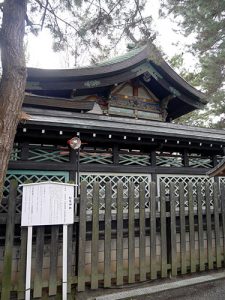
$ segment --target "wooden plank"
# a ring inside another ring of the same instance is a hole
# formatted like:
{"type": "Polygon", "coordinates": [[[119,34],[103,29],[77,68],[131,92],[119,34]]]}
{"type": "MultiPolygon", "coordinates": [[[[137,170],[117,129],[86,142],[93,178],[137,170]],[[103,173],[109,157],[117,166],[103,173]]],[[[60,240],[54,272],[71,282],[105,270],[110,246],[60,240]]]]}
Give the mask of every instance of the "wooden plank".
{"type": "Polygon", "coordinates": [[[67,283],[67,293],[70,294],[71,292],[72,279],[73,273],[73,266],[72,259],[73,251],[72,247],[73,241],[73,225],[71,224],[69,225],[68,226],[68,241],[67,258],[67,283]]]}
{"type": "Polygon", "coordinates": [[[80,185],[80,204],[79,225],[79,234],[78,255],[78,283],[77,288],[78,292],[83,291],[85,291],[85,256],[86,236],[86,218],[87,198],[87,183],[86,181],[82,181],[80,185]]]}
{"type": "Polygon", "coordinates": [[[12,289],[11,282],[12,268],[13,242],[14,236],[15,218],[16,200],[17,192],[17,188],[18,184],[16,180],[11,180],[10,183],[9,195],[8,206],[8,210],[6,228],[5,240],[4,257],[3,264],[2,277],[2,281],[1,300],[10,299],[10,292],[12,289]]]}
{"type": "Polygon", "coordinates": [[[146,236],[145,217],[145,183],[143,182],[141,182],[139,188],[139,224],[140,228],[139,239],[139,265],[140,281],[145,281],[146,279],[146,236]]]}
{"type": "Polygon", "coordinates": [[[221,266],[221,255],[220,238],[220,233],[219,216],[218,199],[218,183],[216,182],[215,181],[213,185],[213,189],[214,211],[214,221],[215,225],[214,227],[215,233],[215,237],[216,255],[216,264],[217,268],[220,268],[221,266]]]}
{"type": "Polygon", "coordinates": [[[165,189],[165,185],[162,181],[160,184],[160,225],[161,243],[161,277],[163,278],[167,277],[167,244],[166,225],[166,208],[165,189]]]}
{"type": "Polygon", "coordinates": [[[57,272],[58,254],[58,242],[59,230],[59,226],[57,225],[51,227],[51,236],[50,255],[50,261],[49,280],[49,296],[55,296],[57,293],[57,272]]]}
{"type": "Polygon", "coordinates": [[[202,206],[203,204],[202,187],[200,183],[198,183],[197,186],[197,200],[198,218],[198,238],[199,256],[199,269],[200,271],[204,271],[205,269],[205,262],[204,251],[205,253],[204,246],[204,242],[203,233],[204,235],[203,228],[203,219],[202,212],[203,214],[202,206]]]}
{"type": "Polygon", "coordinates": [[[225,184],[223,183],[222,182],[220,186],[221,194],[221,207],[222,223],[223,239],[223,260],[225,260],[225,184]]]}
{"type": "Polygon", "coordinates": [[[112,193],[111,182],[107,182],[106,185],[105,205],[105,231],[104,250],[104,288],[111,287],[111,209],[112,197],[112,193]]]}
{"type": "Polygon", "coordinates": [[[117,234],[116,253],[116,284],[119,285],[123,285],[123,183],[120,181],[119,180],[117,187],[117,234]]]}
{"type": "Polygon", "coordinates": [[[19,270],[19,274],[18,279],[19,277],[18,284],[18,290],[17,294],[18,300],[24,299],[25,297],[25,288],[26,270],[26,263],[27,245],[27,235],[28,231],[27,228],[23,227],[21,229],[21,238],[20,253],[19,270]]]}
{"type": "Polygon", "coordinates": [[[128,203],[128,283],[134,283],[135,281],[135,246],[134,225],[135,220],[134,211],[134,183],[132,182],[129,183],[128,194],[128,198],[129,196],[128,203]]]}
{"type": "Polygon", "coordinates": [[[206,217],[207,235],[207,255],[208,265],[208,269],[213,269],[213,265],[212,248],[212,231],[211,216],[210,199],[210,192],[209,183],[206,183],[205,187],[205,191],[206,209],[206,217]]]}
{"type": "Polygon", "coordinates": [[[175,187],[174,183],[171,183],[170,186],[170,220],[171,234],[170,239],[171,237],[171,274],[172,276],[176,276],[177,274],[177,260],[176,241],[176,223],[175,204],[175,187]]]}
{"type": "Polygon", "coordinates": [[[97,289],[98,287],[98,255],[99,235],[99,182],[94,182],[93,186],[93,190],[92,211],[92,231],[91,252],[91,289],[97,289]]]}
{"type": "Polygon", "coordinates": [[[156,186],[155,182],[151,182],[150,185],[150,275],[151,279],[155,279],[157,278],[156,263],[156,186]]]}
{"type": "Polygon", "coordinates": [[[181,182],[179,184],[179,196],[180,220],[180,245],[181,263],[181,273],[182,275],[187,273],[186,256],[186,233],[185,214],[185,203],[184,188],[184,184],[185,183],[181,182]]]}
{"type": "Polygon", "coordinates": [[[33,298],[41,298],[42,296],[42,288],[43,284],[42,279],[43,259],[44,249],[44,230],[45,230],[44,226],[39,226],[37,227],[36,242],[36,251],[35,268],[34,285],[33,298]]]}
{"type": "Polygon", "coordinates": [[[189,182],[188,185],[188,201],[189,227],[189,233],[190,259],[190,268],[191,273],[196,272],[196,267],[195,248],[195,239],[194,220],[194,212],[193,193],[193,186],[191,182],[189,182]]]}

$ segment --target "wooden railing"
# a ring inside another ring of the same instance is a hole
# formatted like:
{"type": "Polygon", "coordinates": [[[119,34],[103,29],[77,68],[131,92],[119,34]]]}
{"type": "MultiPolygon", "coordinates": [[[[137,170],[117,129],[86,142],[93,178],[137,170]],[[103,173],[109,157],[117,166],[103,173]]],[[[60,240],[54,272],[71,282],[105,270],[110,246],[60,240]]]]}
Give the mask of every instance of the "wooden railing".
{"type": "MultiPolygon", "coordinates": [[[[154,279],[220,268],[224,264],[225,246],[225,186],[213,183],[213,193],[210,193],[209,183],[204,186],[198,183],[196,188],[192,184],[188,184],[188,191],[184,192],[184,184],[180,183],[178,196],[174,193],[175,185],[170,185],[169,194],[166,194],[165,186],[162,182],[159,187],[160,193],[157,195],[155,182],[150,182],[150,195],[146,197],[145,183],[140,183],[138,198],[134,188],[134,184],[130,182],[128,190],[128,207],[124,205],[124,188],[122,182],[118,182],[116,197],[112,198],[111,182],[106,183],[104,200],[99,191],[99,183],[95,182],[93,187],[91,213],[87,209],[87,205],[90,200],[87,191],[87,183],[83,181],[80,187],[80,197],[74,201],[77,207],[74,224],[69,226],[68,239],[68,293],[73,295],[77,291],[84,291],[89,285],[92,290],[102,287],[122,286],[127,283],[136,283],[154,279]],[[99,204],[104,201],[104,207],[99,204]]],[[[24,299],[25,283],[27,229],[19,226],[20,215],[19,211],[20,207],[17,195],[17,185],[16,181],[11,181],[8,202],[1,211],[0,216],[1,229],[0,234],[0,259],[2,263],[0,269],[1,299],[10,299],[14,292],[18,299],[24,299]]],[[[33,237],[32,272],[32,291],[34,299],[50,296],[59,296],[62,282],[61,274],[62,266],[62,226],[39,226],[34,231],[33,237]]]]}

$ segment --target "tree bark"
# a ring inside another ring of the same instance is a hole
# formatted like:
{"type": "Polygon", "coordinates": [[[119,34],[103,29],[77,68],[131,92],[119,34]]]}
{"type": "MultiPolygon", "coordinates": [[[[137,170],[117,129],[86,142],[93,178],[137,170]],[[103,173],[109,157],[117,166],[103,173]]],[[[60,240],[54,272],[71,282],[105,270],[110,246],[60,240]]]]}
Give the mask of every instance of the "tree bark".
{"type": "Polygon", "coordinates": [[[24,48],[24,44],[25,22],[27,2],[26,0],[5,0],[3,8],[3,16],[1,32],[0,36],[1,48],[2,74],[0,85],[0,202],[1,202],[5,177],[11,152],[12,150],[20,114],[24,97],[26,81],[26,68],[24,48]]]}

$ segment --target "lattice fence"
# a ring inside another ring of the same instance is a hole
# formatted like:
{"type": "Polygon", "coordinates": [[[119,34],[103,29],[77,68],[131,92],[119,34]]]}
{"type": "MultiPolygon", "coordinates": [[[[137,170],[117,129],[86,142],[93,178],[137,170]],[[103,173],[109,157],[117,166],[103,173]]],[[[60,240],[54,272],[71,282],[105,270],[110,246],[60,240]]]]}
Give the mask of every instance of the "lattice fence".
{"type": "MultiPolygon", "coordinates": [[[[125,210],[129,209],[128,208],[128,188],[129,182],[133,182],[135,190],[135,197],[139,197],[139,186],[140,182],[144,182],[146,184],[145,187],[146,197],[150,196],[149,195],[149,183],[151,180],[151,175],[141,174],[135,175],[137,174],[123,173],[118,174],[100,173],[80,173],[80,181],[87,181],[87,194],[90,199],[92,197],[93,189],[93,184],[95,181],[99,182],[100,190],[100,198],[104,199],[105,195],[105,186],[106,182],[111,182],[112,192],[112,209],[115,210],[116,208],[116,202],[113,200],[116,199],[117,191],[117,184],[119,181],[123,182],[124,189],[123,191],[124,201],[123,205],[125,210]]],[[[91,201],[88,201],[87,209],[90,213],[92,210],[92,205],[91,201]]],[[[104,201],[100,201],[100,209],[103,210],[105,209],[105,205],[104,201]]],[[[145,204],[148,205],[150,204],[145,204]]]]}
{"type": "MultiPolygon", "coordinates": [[[[33,182],[47,181],[68,182],[69,180],[69,176],[68,172],[55,171],[51,171],[23,170],[9,170],[6,177],[4,188],[4,197],[7,197],[9,193],[9,187],[10,181],[11,179],[15,179],[17,180],[19,184],[21,184],[28,180],[30,180],[33,182]]],[[[18,195],[22,195],[22,187],[18,186],[18,195]]]]}
{"type": "MultiPolygon", "coordinates": [[[[162,182],[164,183],[166,188],[166,194],[169,195],[169,189],[170,183],[174,183],[175,185],[175,196],[178,197],[179,193],[179,183],[183,183],[184,185],[184,191],[185,197],[188,193],[188,183],[192,183],[193,187],[193,191],[194,197],[196,196],[196,192],[197,184],[200,183],[202,184],[202,192],[203,196],[205,193],[205,189],[204,187],[206,183],[209,183],[210,191],[211,196],[213,192],[213,185],[214,179],[209,177],[210,176],[198,175],[194,176],[188,175],[170,175],[162,174],[157,176],[158,184],[158,188],[161,181],[162,182]]],[[[179,207],[179,200],[176,201],[176,206],[179,207]]],[[[203,200],[201,205],[205,206],[205,201],[203,200]]],[[[185,202],[185,206],[188,207],[188,204],[186,200],[185,202]]],[[[196,206],[197,205],[196,201],[194,201],[194,205],[196,206]]]]}

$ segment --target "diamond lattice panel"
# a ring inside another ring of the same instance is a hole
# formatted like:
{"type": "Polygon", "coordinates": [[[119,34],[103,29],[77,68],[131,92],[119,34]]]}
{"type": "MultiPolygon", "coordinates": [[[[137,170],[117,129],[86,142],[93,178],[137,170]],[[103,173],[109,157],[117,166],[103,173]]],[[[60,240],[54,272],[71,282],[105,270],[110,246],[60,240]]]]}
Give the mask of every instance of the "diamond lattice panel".
{"type": "MultiPolygon", "coordinates": [[[[184,183],[184,186],[185,196],[187,196],[188,190],[188,184],[190,181],[193,185],[193,191],[194,197],[196,194],[196,189],[197,183],[201,183],[202,185],[202,191],[204,196],[204,189],[205,183],[209,182],[210,188],[210,193],[212,194],[213,189],[213,185],[214,179],[207,176],[203,176],[199,175],[199,176],[179,175],[168,175],[162,174],[164,175],[158,175],[157,180],[158,178],[158,188],[160,182],[164,182],[166,190],[166,194],[169,195],[169,189],[170,183],[175,183],[175,196],[179,196],[179,183],[184,183]]],[[[203,199],[202,205],[205,206],[205,200],[203,199]]],[[[176,204],[178,208],[179,202],[177,200],[176,204]]],[[[184,205],[188,206],[188,204],[186,200],[184,205]]],[[[196,201],[194,198],[194,204],[196,207],[196,201]]]]}
{"type": "MultiPolygon", "coordinates": [[[[66,182],[69,180],[69,176],[68,172],[52,171],[42,171],[32,170],[34,171],[28,170],[9,170],[6,177],[4,188],[4,197],[8,196],[9,192],[9,188],[10,180],[15,178],[18,182],[18,184],[21,184],[28,180],[31,180],[32,182],[49,181],[66,182]]],[[[18,194],[21,195],[22,193],[22,187],[18,187],[18,194]]]]}
{"type": "MultiPolygon", "coordinates": [[[[90,200],[88,203],[87,209],[90,210],[92,209],[91,199],[92,195],[93,187],[93,183],[96,181],[100,183],[100,189],[99,193],[102,200],[100,200],[100,210],[104,210],[105,205],[103,199],[104,201],[105,191],[105,186],[106,182],[110,181],[112,186],[112,196],[115,200],[117,192],[117,185],[118,181],[122,181],[123,182],[124,190],[124,200],[125,198],[126,200],[128,196],[128,186],[129,182],[133,182],[134,183],[135,191],[135,197],[139,197],[139,186],[140,182],[145,182],[146,186],[146,197],[150,196],[149,195],[149,184],[151,177],[150,175],[142,174],[128,174],[122,173],[118,174],[98,173],[81,173],[80,176],[80,181],[84,181],[83,180],[87,182],[88,196],[90,200]]],[[[112,209],[116,209],[116,202],[114,199],[112,202],[112,209]]],[[[125,199],[124,204],[124,209],[127,209],[128,205],[127,199],[126,201],[125,199]]],[[[137,208],[137,204],[136,203],[135,208],[137,208]]]]}

